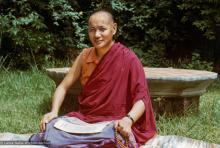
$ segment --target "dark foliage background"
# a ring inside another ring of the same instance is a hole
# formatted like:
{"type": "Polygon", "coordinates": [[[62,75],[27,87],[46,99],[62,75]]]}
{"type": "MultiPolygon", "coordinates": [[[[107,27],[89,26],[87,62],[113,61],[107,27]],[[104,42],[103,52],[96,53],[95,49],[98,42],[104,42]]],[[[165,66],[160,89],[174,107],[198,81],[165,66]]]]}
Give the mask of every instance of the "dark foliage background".
{"type": "Polygon", "coordinates": [[[144,65],[158,67],[174,67],[183,68],[212,70],[220,72],[220,48],[220,1],[216,0],[190,0],[186,1],[182,0],[138,0],[134,1],[128,0],[92,0],[21,0],[0,0],[0,59],[0,66],[22,69],[26,69],[33,65],[40,67],[52,61],[71,61],[79,53],[81,49],[90,45],[87,35],[87,20],[90,13],[97,9],[104,8],[110,9],[113,13],[119,26],[118,32],[115,39],[127,45],[135,51],[144,65]]]}

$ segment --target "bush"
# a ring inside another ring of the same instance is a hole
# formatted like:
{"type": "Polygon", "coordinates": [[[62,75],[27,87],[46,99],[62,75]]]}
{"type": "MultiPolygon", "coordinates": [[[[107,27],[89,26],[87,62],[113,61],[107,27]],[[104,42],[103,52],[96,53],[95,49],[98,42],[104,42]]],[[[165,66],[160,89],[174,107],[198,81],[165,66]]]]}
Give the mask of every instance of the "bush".
{"type": "Polygon", "coordinates": [[[140,0],[134,1],[114,0],[90,1],[86,0],[82,1],[78,0],[49,0],[45,1],[41,0],[27,0],[13,1],[0,1],[1,7],[0,25],[1,39],[2,41],[0,55],[4,56],[8,55],[10,60],[16,67],[21,64],[21,68],[29,63],[41,66],[46,60],[60,59],[64,59],[68,60],[74,58],[77,53],[84,47],[91,46],[87,36],[87,20],[91,12],[96,9],[105,8],[110,9],[113,13],[119,26],[118,32],[116,36],[116,40],[124,43],[131,48],[138,54],[143,53],[140,57],[144,64],[149,64],[155,66],[164,66],[164,59],[170,59],[174,61],[190,55],[195,51],[192,49],[197,49],[202,58],[212,45],[213,52],[206,58],[216,62],[219,56],[217,56],[220,36],[219,35],[220,13],[218,1],[202,1],[198,0],[180,1],[173,0],[153,1],[144,1],[140,0]],[[160,55],[153,55],[158,53],[160,55]]]}
{"type": "Polygon", "coordinates": [[[192,69],[203,70],[212,71],[213,69],[213,62],[211,62],[203,61],[198,53],[192,53],[192,55],[191,59],[186,58],[182,60],[180,60],[178,61],[179,65],[178,67],[188,69],[192,69]]]}
{"type": "Polygon", "coordinates": [[[8,63],[11,62],[11,67],[23,68],[27,68],[33,64],[37,66],[42,64],[48,61],[58,58],[66,58],[73,54],[72,48],[76,47],[81,48],[86,46],[83,43],[84,37],[85,39],[84,33],[81,33],[81,28],[78,21],[76,21],[80,19],[80,13],[76,12],[75,11],[70,4],[70,3],[65,0],[53,1],[45,2],[37,1],[36,5],[33,1],[32,1],[23,0],[17,1],[2,2],[5,6],[9,5],[9,8],[4,11],[0,18],[1,27],[0,28],[2,36],[1,37],[4,42],[3,42],[2,46],[3,50],[0,54],[4,56],[6,55],[10,57],[8,63]],[[68,30],[64,25],[66,21],[73,22],[71,25],[73,27],[68,30]],[[7,45],[7,39],[10,44],[10,46],[7,45]],[[63,27],[66,30],[62,31],[63,27]]]}

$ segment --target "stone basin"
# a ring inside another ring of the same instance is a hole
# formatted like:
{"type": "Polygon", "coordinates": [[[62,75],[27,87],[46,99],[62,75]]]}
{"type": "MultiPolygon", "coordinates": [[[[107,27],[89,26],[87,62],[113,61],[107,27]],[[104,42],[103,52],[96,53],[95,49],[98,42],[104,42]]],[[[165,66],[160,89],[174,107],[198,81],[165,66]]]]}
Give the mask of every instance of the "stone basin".
{"type": "MultiPolygon", "coordinates": [[[[195,70],[182,69],[166,68],[154,68],[144,67],[145,74],[153,104],[154,110],[157,113],[163,114],[184,113],[187,109],[191,108],[194,113],[198,111],[199,102],[199,98],[202,94],[206,92],[207,87],[217,78],[217,73],[207,71],[195,70]]],[[[78,81],[68,92],[62,107],[65,112],[72,111],[73,109],[77,109],[77,101],[74,101],[77,96],[80,92],[81,86],[78,81]]],[[[48,75],[54,80],[57,87],[69,70],[69,68],[65,68],[50,68],[46,70],[48,75]]]]}

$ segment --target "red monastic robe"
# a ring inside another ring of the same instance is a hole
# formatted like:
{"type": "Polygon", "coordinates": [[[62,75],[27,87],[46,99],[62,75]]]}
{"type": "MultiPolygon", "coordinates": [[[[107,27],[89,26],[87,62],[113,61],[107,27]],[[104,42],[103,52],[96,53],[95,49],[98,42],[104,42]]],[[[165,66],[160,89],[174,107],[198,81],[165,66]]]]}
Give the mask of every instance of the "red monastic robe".
{"type": "Polygon", "coordinates": [[[76,112],[71,112],[66,115],[76,117],[89,123],[104,121],[117,120],[123,118],[131,109],[134,103],[139,100],[143,100],[145,107],[145,112],[142,116],[132,127],[132,131],[139,145],[142,145],[156,134],[156,127],[154,115],[145,75],[143,69],[142,65],[136,55],[129,49],[124,46],[120,43],[114,43],[113,45],[101,60],[95,69],[87,82],[84,87],[78,98],[79,104],[79,110],[76,112]]]}

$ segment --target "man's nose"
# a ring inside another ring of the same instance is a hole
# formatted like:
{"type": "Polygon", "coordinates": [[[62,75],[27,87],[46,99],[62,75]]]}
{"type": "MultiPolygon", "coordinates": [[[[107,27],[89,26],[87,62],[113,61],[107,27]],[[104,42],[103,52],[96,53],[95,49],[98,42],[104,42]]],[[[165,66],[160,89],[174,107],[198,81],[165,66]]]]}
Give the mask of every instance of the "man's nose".
{"type": "Polygon", "coordinates": [[[95,33],[95,37],[97,38],[101,36],[100,30],[99,32],[98,29],[95,33]]]}

